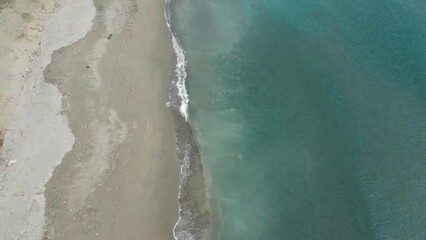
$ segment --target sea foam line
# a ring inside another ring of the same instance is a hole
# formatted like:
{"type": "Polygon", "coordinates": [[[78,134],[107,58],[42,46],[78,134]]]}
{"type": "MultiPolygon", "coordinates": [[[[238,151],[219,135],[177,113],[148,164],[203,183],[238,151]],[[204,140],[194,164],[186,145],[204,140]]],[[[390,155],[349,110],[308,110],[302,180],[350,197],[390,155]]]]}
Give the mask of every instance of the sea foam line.
{"type": "MultiPolygon", "coordinates": [[[[196,240],[189,230],[191,229],[191,212],[190,208],[183,206],[179,200],[183,198],[185,185],[187,184],[187,180],[190,174],[190,153],[191,147],[188,143],[183,147],[179,147],[179,137],[176,135],[176,144],[179,155],[183,155],[183,158],[178,160],[180,167],[180,176],[179,191],[177,199],[178,201],[178,209],[179,217],[173,229],[173,236],[175,240],[196,240]]],[[[187,63],[185,53],[180,45],[178,40],[174,34],[171,27],[171,23],[170,0],[165,0],[165,8],[164,15],[172,40],[172,45],[177,59],[175,71],[176,77],[173,81],[171,87],[170,97],[172,97],[173,90],[176,90],[180,100],[179,111],[183,118],[188,122],[188,112],[189,96],[186,87],[186,80],[187,76],[186,67],[187,63]],[[176,89],[172,88],[176,86],[176,89]]],[[[170,98],[168,105],[171,106],[172,100],[170,98]]]]}
{"type": "MultiPolygon", "coordinates": [[[[175,225],[173,229],[173,235],[175,240],[193,240],[197,239],[193,235],[190,230],[193,230],[194,224],[191,215],[192,215],[191,206],[186,206],[179,201],[181,199],[184,197],[184,189],[187,183],[187,180],[191,173],[190,170],[190,156],[189,154],[191,150],[191,146],[187,143],[183,148],[184,154],[183,152],[184,157],[180,162],[181,167],[180,168],[181,177],[179,187],[178,199],[179,209],[179,215],[178,220],[175,225]]],[[[178,149],[178,152],[182,153],[181,149],[178,149]]],[[[175,141],[178,142],[178,140],[175,141]]]]}
{"type": "Polygon", "coordinates": [[[182,116],[184,117],[185,121],[188,121],[188,112],[189,96],[187,92],[186,85],[186,80],[187,76],[186,67],[187,63],[185,53],[180,45],[178,40],[173,32],[171,27],[170,4],[170,0],[165,0],[165,9],[164,14],[168,28],[170,32],[172,40],[172,44],[177,60],[175,71],[176,75],[176,80],[172,82],[177,88],[178,92],[181,102],[179,109],[182,116]]]}

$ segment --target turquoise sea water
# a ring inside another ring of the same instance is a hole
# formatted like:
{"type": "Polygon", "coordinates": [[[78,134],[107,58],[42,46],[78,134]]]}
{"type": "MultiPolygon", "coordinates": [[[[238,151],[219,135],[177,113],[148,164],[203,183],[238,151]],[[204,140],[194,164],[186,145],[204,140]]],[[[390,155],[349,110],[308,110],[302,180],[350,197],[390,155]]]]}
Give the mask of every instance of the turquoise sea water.
{"type": "Polygon", "coordinates": [[[273,240],[322,239],[326,240],[367,239],[426,239],[426,2],[422,0],[231,0],[172,0],[172,27],[186,53],[188,74],[186,86],[189,94],[189,121],[197,140],[202,160],[210,175],[219,213],[219,240],[273,240]]]}

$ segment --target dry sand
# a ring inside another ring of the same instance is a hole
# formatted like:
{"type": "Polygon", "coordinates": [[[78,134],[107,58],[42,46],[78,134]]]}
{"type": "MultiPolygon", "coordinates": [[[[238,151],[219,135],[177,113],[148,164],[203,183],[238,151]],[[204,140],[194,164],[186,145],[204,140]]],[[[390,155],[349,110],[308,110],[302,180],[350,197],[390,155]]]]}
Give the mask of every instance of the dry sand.
{"type": "MultiPolygon", "coordinates": [[[[16,101],[6,104],[0,101],[0,107],[7,106],[10,110],[7,116],[2,114],[0,127],[7,130],[0,160],[0,222],[8,224],[0,224],[0,239],[173,239],[172,230],[177,218],[178,167],[176,161],[174,139],[174,128],[170,113],[165,105],[174,62],[168,32],[163,15],[164,0],[97,0],[93,2],[83,0],[61,1],[61,6],[53,13],[40,20],[45,26],[39,38],[42,43],[30,77],[19,85],[15,81],[18,71],[9,71],[8,61],[12,67],[26,69],[28,64],[11,62],[7,57],[0,60],[2,82],[10,82],[10,91],[0,90],[1,97],[8,92],[16,101]]],[[[12,39],[8,46],[17,41],[12,39]]]]}
{"type": "Polygon", "coordinates": [[[3,9],[2,18],[11,17],[9,22],[5,24],[4,28],[10,27],[3,37],[5,44],[3,50],[9,51],[2,61],[2,83],[6,83],[1,95],[12,101],[0,104],[6,111],[2,115],[3,127],[7,129],[1,154],[0,187],[1,191],[0,206],[0,239],[41,239],[45,220],[45,200],[43,196],[44,186],[51,175],[53,169],[61,160],[65,153],[71,149],[74,139],[69,128],[67,118],[61,115],[61,95],[55,87],[44,82],[43,70],[50,62],[53,51],[69,44],[85,36],[91,25],[95,12],[93,4],[84,0],[65,1],[61,4],[54,2],[46,2],[46,6],[51,6],[49,12],[44,12],[43,8],[35,4],[31,10],[24,1],[18,2],[10,9],[3,9]],[[17,9],[30,11],[34,19],[34,26],[30,23],[23,23],[14,18],[14,13],[21,17],[21,13],[17,9]],[[25,32],[26,37],[13,37],[14,29],[25,32]],[[72,19],[78,12],[79,20],[72,19]],[[64,25],[68,26],[65,30],[64,25]]]}

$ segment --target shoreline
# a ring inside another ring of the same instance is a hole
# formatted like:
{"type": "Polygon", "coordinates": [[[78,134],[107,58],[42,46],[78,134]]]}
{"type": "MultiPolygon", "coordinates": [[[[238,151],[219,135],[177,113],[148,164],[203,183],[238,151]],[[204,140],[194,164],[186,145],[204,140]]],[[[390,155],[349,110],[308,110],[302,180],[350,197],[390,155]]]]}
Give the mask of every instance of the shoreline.
{"type": "Polygon", "coordinates": [[[189,122],[189,96],[186,88],[187,74],[187,61],[184,48],[182,48],[178,38],[173,31],[172,22],[172,5],[171,0],[165,0],[165,6],[164,17],[170,33],[170,38],[174,50],[175,58],[175,75],[170,86],[169,93],[169,100],[167,105],[174,118],[175,126],[175,142],[178,154],[177,160],[180,166],[179,194],[177,200],[179,204],[179,217],[173,229],[173,235],[175,240],[199,239],[218,239],[219,229],[219,215],[212,187],[209,179],[208,172],[203,163],[199,148],[189,122]]]}

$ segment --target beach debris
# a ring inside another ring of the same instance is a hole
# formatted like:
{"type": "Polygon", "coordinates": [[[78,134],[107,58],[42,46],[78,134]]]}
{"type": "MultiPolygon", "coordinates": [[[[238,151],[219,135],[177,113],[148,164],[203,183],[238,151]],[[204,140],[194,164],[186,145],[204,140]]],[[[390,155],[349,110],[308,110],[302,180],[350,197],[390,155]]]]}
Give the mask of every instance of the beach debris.
{"type": "Polygon", "coordinates": [[[86,68],[90,68],[89,64],[88,66],[87,64],[86,68]]]}
{"type": "Polygon", "coordinates": [[[110,40],[113,34],[109,34],[108,39],[109,40],[110,40]]]}
{"type": "Polygon", "coordinates": [[[14,160],[10,160],[7,164],[7,167],[9,167],[16,163],[18,161],[14,160]]]}
{"type": "Polygon", "coordinates": [[[25,191],[22,191],[14,193],[13,192],[12,196],[17,197],[21,197],[25,195],[26,194],[25,191]]]}

